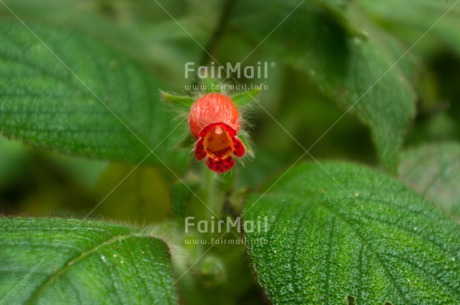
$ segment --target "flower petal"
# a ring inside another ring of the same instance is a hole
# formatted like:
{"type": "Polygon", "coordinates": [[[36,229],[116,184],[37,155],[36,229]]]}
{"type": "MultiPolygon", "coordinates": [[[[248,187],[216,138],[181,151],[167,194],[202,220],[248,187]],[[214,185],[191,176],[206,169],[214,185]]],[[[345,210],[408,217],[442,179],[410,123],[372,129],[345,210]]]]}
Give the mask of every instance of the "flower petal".
{"type": "Polygon", "coordinates": [[[215,159],[208,157],[206,161],[206,166],[207,164],[208,168],[218,173],[223,173],[228,171],[233,168],[233,167],[235,163],[234,159],[231,157],[229,157],[225,159],[215,159]]]}
{"type": "Polygon", "coordinates": [[[194,152],[196,159],[200,161],[206,157],[206,152],[203,143],[203,138],[201,138],[196,142],[195,146],[195,150],[194,152]]]}
{"type": "Polygon", "coordinates": [[[216,122],[208,125],[199,132],[199,137],[203,137],[212,129],[217,126],[221,126],[229,135],[231,137],[237,136],[236,135],[236,131],[230,126],[222,122],[216,122]]]}
{"type": "Polygon", "coordinates": [[[235,137],[233,138],[234,150],[234,155],[241,158],[242,157],[245,155],[246,150],[243,143],[242,142],[239,138],[235,137]]]}

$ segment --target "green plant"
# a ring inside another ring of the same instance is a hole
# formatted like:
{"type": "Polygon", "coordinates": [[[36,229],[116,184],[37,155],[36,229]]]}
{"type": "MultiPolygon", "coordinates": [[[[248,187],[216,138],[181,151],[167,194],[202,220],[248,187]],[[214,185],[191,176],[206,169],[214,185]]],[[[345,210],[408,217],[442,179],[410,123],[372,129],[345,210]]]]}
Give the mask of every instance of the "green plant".
{"type": "Polygon", "coordinates": [[[460,196],[459,93],[460,41],[460,1],[379,1],[364,0],[264,1],[120,0],[0,0],[0,132],[11,141],[0,139],[0,237],[0,304],[460,304],[460,196]],[[208,132],[189,131],[187,119],[192,103],[210,91],[230,97],[238,110],[219,94],[232,115],[223,122],[217,111],[206,124],[228,137],[206,150],[203,143],[212,143],[208,132]],[[219,175],[195,160],[211,156],[211,162],[224,162],[225,169],[209,162],[208,166],[219,173],[233,166],[232,156],[247,156],[230,171],[219,175]],[[226,77],[205,77],[198,66],[217,69],[229,63],[232,73],[226,77]],[[220,152],[221,145],[231,145],[231,157],[220,152]],[[242,114],[244,129],[235,122],[238,111],[242,114]],[[243,73],[234,68],[239,63],[243,73]]]}

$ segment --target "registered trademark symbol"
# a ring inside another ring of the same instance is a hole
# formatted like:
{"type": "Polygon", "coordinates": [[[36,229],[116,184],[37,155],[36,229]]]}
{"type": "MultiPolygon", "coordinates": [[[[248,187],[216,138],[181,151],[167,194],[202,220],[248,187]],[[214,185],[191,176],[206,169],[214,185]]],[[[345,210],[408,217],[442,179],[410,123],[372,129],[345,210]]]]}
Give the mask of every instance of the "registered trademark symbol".
{"type": "Polygon", "coordinates": [[[276,62],[271,62],[271,65],[270,63],[271,68],[275,68],[276,66],[276,62]]]}

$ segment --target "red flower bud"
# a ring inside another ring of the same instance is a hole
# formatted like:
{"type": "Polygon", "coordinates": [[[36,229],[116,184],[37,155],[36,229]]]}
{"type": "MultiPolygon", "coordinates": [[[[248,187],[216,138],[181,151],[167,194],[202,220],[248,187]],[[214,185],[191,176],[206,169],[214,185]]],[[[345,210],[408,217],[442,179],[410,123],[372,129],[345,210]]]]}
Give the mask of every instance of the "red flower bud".
{"type": "Polygon", "coordinates": [[[239,113],[230,98],[219,93],[209,93],[198,99],[191,107],[189,117],[189,122],[190,130],[193,136],[198,139],[195,145],[195,157],[199,160],[206,158],[206,164],[209,169],[219,173],[223,173],[231,169],[234,165],[233,154],[237,157],[243,157],[245,153],[245,148],[242,142],[237,136],[240,128],[239,113]]]}

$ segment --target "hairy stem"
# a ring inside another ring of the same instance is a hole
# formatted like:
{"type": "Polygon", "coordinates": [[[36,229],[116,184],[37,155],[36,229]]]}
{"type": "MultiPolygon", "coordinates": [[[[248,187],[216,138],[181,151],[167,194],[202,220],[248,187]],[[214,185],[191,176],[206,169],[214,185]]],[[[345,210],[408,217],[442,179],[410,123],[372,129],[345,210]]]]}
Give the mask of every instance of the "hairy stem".
{"type": "Polygon", "coordinates": [[[206,198],[205,200],[208,207],[208,217],[210,220],[212,215],[216,218],[219,218],[221,214],[222,208],[222,204],[219,199],[217,187],[217,174],[206,168],[204,168],[205,173],[204,174],[204,181],[203,190],[205,190],[206,198]]]}

